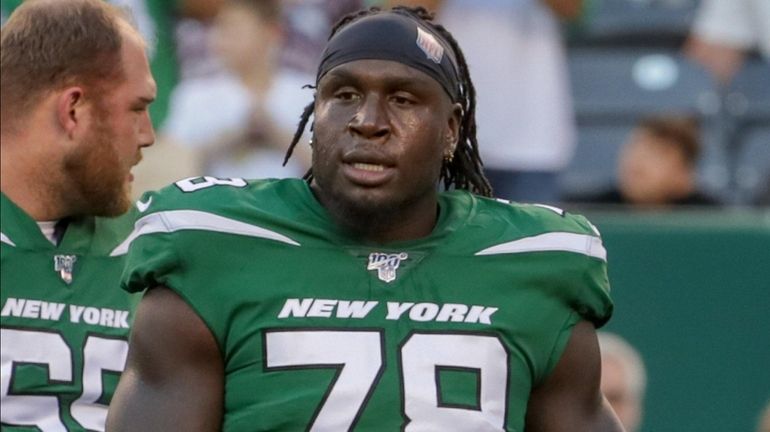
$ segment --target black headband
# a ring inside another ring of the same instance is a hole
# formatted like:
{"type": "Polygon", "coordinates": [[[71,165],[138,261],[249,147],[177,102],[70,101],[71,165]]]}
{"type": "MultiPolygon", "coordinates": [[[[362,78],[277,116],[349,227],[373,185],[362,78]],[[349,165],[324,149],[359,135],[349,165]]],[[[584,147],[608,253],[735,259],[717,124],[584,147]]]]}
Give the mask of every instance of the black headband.
{"type": "Polygon", "coordinates": [[[336,66],[356,60],[373,59],[395,61],[422,71],[438,82],[454,102],[459,99],[459,83],[456,62],[451,47],[444,38],[426,26],[419,24],[417,20],[398,13],[386,12],[362,18],[344,27],[329,40],[323,52],[317,74],[316,85],[323,76],[336,66]]]}

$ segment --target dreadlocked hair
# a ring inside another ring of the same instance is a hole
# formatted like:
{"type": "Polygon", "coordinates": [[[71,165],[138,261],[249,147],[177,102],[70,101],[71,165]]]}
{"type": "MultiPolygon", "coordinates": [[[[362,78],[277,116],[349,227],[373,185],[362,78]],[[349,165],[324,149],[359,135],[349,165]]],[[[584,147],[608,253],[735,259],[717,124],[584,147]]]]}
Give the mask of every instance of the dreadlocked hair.
{"type": "MultiPolygon", "coordinates": [[[[458,142],[452,158],[443,162],[439,179],[443,184],[445,189],[464,189],[483,196],[492,196],[492,187],[483,172],[483,164],[479,154],[475,120],[476,92],[470,77],[469,70],[464,56],[456,40],[442,25],[433,22],[434,15],[422,7],[395,6],[391,11],[417,20],[429,27],[442,36],[449,44],[455,55],[460,82],[458,101],[462,108],[458,142]]],[[[284,165],[290,158],[295,147],[301,138],[314,111],[315,95],[313,102],[306,106],[300,118],[300,122],[285,156],[284,165]]],[[[349,14],[340,19],[331,30],[329,40],[343,27],[364,17],[381,13],[382,9],[378,7],[370,8],[349,14]]],[[[305,174],[304,179],[308,181],[313,179],[312,169],[305,174]]]]}

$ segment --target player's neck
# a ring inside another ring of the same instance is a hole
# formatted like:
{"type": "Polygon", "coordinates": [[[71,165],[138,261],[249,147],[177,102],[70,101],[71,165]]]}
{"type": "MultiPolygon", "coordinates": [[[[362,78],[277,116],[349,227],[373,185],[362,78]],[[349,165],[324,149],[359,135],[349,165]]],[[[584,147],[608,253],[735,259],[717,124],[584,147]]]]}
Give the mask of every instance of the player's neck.
{"type": "Polygon", "coordinates": [[[336,223],[352,237],[364,243],[379,244],[416,240],[430,235],[434,228],[438,217],[439,208],[436,200],[427,200],[417,204],[391,212],[378,211],[366,214],[352,213],[333,206],[327,206],[327,209],[336,223]]]}
{"type": "MultiPolygon", "coordinates": [[[[26,153],[24,143],[14,143],[14,145],[8,145],[4,142],[0,164],[0,188],[5,195],[33,219],[37,221],[43,221],[58,220],[67,216],[69,212],[61,191],[64,186],[59,180],[61,176],[56,171],[57,161],[42,158],[29,147],[26,153]]],[[[7,141],[4,136],[3,141],[7,141]]]]}
{"type": "Polygon", "coordinates": [[[436,206],[434,212],[423,212],[420,217],[414,218],[399,219],[388,224],[381,224],[377,226],[369,226],[367,230],[360,232],[359,237],[367,243],[386,244],[396,242],[415,240],[426,237],[431,234],[435,226],[438,215],[438,207],[436,206]]]}

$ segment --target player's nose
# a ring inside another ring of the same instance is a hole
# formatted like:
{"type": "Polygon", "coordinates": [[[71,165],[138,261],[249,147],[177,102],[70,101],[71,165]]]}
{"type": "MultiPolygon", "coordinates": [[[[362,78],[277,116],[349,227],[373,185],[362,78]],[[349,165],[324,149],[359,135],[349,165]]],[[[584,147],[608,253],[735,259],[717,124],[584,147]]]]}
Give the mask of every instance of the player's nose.
{"type": "Polygon", "coordinates": [[[383,98],[377,95],[369,95],[364,97],[355,113],[348,124],[348,129],[355,134],[368,139],[386,137],[390,132],[390,125],[386,109],[382,106],[384,102],[383,98]]]}

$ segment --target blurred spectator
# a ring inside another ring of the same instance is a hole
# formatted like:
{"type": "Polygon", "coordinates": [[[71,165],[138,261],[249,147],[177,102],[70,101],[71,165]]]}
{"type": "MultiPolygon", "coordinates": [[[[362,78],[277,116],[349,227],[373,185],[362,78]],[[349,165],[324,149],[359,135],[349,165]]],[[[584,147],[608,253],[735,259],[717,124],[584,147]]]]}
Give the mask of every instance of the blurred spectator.
{"type": "Polygon", "coordinates": [[[638,351],[625,340],[616,334],[601,331],[597,333],[600,347],[602,364],[601,390],[611,405],[627,432],[638,432],[643,415],[643,405],[646,386],[646,370],[642,359],[638,351]]]}
{"type": "Polygon", "coordinates": [[[691,34],[686,44],[685,49],[688,55],[705,66],[723,84],[728,83],[740,68],[746,55],[756,48],[765,59],[770,59],[770,0],[703,0],[694,21],[691,34]]]}
{"type": "Polygon", "coordinates": [[[386,0],[388,1],[381,2],[381,6],[389,8],[400,5],[412,7],[421,6],[425,8],[430,11],[435,12],[439,11],[444,0],[386,0]]]}
{"type": "Polygon", "coordinates": [[[477,111],[478,137],[486,172],[496,196],[517,201],[542,202],[559,201],[557,175],[568,163],[574,150],[576,135],[564,48],[559,19],[578,17],[583,0],[444,0],[439,8],[438,21],[450,30],[463,48],[477,91],[477,111]]]}
{"type": "Polygon", "coordinates": [[[765,407],[760,416],[757,428],[757,432],[770,432],[770,401],[765,407]]]}
{"type": "Polygon", "coordinates": [[[755,200],[753,204],[759,206],[763,206],[770,207],[770,176],[765,177],[764,185],[765,185],[755,200]]]}
{"type": "Polygon", "coordinates": [[[299,120],[298,114],[312,99],[312,91],[302,89],[303,85],[314,82],[312,77],[281,69],[279,63],[283,34],[282,30],[280,2],[276,0],[227,0],[212,24],[209,35],[212,52],[219,57],[226,69],[224,73],[187,79],[179,83],[172,97],[172,109],[166,127],[163,131],[164,136],[183,146],[201,151],[202,174],[224,177],[282,177],[301,176],[309,165],[309,146],[300,146],[296,149],[297,155],[286,167],[282,167],[283,156],[299,120]]]}
{"type": "Polygon", "coordinates": [[[364,7],[364,2],[360,0],[283,0],[282,4],[286,33],[284,45],[281,55],[281,62],[283,66],[301,73],[314,74],[318,65],[320,54],[333,26],[341,17],[364,7]]]}
{"type": "Polygon", "coordinates": [[[630,134],[621,151],[618,164],[618,184],[616,188],[593,196],[579,197],[571,197],[570,201],[605,204],[625,204],[637,207],[648,207],[657,208],[675,205],[715,205],[719,202],[697,190],[696,166],[700,151],[698,126],[691,119],[674,117],[670,118],[661,117],[642,120],[630,134]]]}
{"type": "Polygon", "coordinates": [[[179,64],[179,77],[180,81],[221,74],[225,71],[225,67],[217,56],[212,53],[209,42],[209,34],[213,25],[213,20],[202,21],[194,19],[185,18],[178,21],[175,31],[175,35],[179,64]]]}

